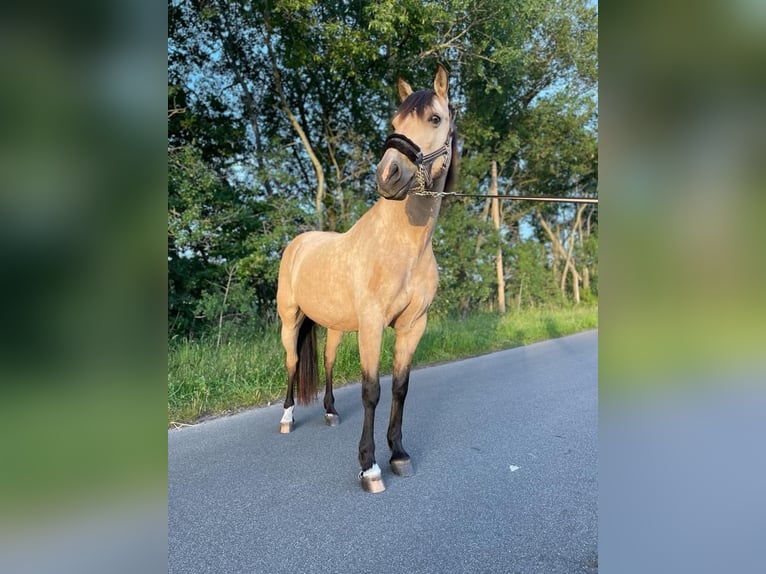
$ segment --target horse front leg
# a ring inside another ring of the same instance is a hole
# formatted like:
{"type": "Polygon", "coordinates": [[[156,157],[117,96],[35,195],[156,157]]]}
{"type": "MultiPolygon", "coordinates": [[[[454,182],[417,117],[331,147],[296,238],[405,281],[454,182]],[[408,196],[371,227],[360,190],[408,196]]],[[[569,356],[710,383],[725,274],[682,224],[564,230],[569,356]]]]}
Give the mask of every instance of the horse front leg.
{"type": "Polygon", "coordinates": [[[328,328],[324,357],[326,386],[324,398],[324,406],[326,411],[325,418],[325,423],[329,426],[333,427],[338,425],[340,421],[339,416],[334,406],[334,397],[332,387],[332,374],[338,346],[343,336],[343,331],[339,331],[328,328]]]}
{"type": "Polygon", "coordinates": [[[410,369],[413,356],[426,325],[426,316],[424,315],[411,324],[405,327],[397,327],[394,351],[394,364],[392,380],[392,398],[390,419],[387,436],[388,445],[391,450],[390,464],[394,473],[400,476],[412,476],[414,472],[410,457],[403,447],[402,440],[402,431],[403,409],[408,390],[410,369]]]}
{"type": "Polygon", "coordinates": [[[364,410],[364,420],[362,433],[359,445],[359,461],[361,468],[359,478],[363,489],[368,492],[377,493],[385,490],[380,469],[375,460],[374,427],[375,410],[379,401],[380,394],[379,373],[379,361],[383,327],[382,322],[364,325],[360,325],[359,334],[359,346],[362,374],[362,399],[364,410]]]}

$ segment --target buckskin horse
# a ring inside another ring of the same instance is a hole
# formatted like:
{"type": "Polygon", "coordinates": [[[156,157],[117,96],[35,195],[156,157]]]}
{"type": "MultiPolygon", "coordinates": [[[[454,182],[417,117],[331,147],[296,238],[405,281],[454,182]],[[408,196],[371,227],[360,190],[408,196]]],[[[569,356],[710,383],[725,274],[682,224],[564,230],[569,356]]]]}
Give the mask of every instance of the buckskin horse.
{"type": "Polygon", "coordinates": [[[317,398],[318,372],[315,328],[319,325],[328,328],[324,357],[326,382],[324,401],[326,423],[332,427],[339,422],[332,391],[332,372],[337,348],[344,332],[357,331],[362,375],[363,429],[359,444],[360,484],[367,493],[386,490],[375,458],[374,417],[380,394],[379,362],[383,331],[390,325],[395,331],[391,410],[387,438],[391,453],[390,464],[395,475],[410,476],[415,471],[402,443],[402,415],[407,394],[412,357],[426,326],[427,312],[437,289],[438,271],[432,248],[432,237],[442,201],[441,193],[453,187],[457,171],[457,141],[448,95],[448,72],[438,63],[432,90],[415,91],[401,78],[397,79],[400,105],[392,121],[394,132],[386,139],[376,173],[377,191],[382,197],[345,233],[310,231],[297,236],[283,251],[278,278],[277,307],[282,324],[281,337],[286,353],[288,381],[280,432],[292,432],[295,385],[299,404],[308,404],[317,398]]]}

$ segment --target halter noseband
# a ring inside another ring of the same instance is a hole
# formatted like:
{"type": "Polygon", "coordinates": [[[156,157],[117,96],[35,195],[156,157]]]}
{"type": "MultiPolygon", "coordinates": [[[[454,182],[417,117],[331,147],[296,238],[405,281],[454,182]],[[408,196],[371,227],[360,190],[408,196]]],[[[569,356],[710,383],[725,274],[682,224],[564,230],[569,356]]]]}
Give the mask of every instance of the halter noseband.
{"type": "Polygon", "coordinates": [[[434,179],[440,178],[446,171],[449,163],[447,159],[450,154],[450,147],[453,134],[452,127],[446,141],[440,148],[428,154],[423,155],[420,147],[404,135],[396,133],[389,135],[385,141],[382,149],[381,156],[390,148],[395,149],[407,157],[417,168],[415,175],[415,184],[408,190],[415,195],[428,193],[432,191],[434,179]],[[443,155],[445,159],[439,173],[434,177],[431,172],[431,168],[435,160],[443,155]]]}

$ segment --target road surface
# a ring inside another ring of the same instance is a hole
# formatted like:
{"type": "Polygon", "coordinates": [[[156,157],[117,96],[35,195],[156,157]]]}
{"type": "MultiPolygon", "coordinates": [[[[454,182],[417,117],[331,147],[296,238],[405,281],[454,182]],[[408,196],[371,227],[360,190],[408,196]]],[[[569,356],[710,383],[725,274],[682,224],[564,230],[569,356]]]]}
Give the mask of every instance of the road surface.
{"type": "Polygon", "coordinates": [[[597,572],[597,330],[588,332],[412,372],[404,416],[404,445],[413,459],[416,476],[401,479],[390,472],[385,434],[390,406],[390,377],[381,379],[382,393],[376,417],[376,452],[387,490],[381,494],[365,494],[358,485],[357,447],[362,425],[361,387],[357,384],[338,389],[335,394],[341,424],[333,429],[324,425],[321,400],[311,407],[296,407],[294,433],[279,435],[280,404],[168,432],[168,564],[170,573],[342,573],[349,572],[414,574],[496,573],[591,574],[597,572]]]}

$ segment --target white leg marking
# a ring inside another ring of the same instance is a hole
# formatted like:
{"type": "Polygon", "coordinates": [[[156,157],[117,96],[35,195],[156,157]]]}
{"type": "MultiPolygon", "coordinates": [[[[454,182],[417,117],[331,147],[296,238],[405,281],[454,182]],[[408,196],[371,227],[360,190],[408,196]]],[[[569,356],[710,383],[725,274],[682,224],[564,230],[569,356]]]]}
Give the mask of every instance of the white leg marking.
{"type": "Polygon", "coordinates": [[[371,468],[366,471],[360,472],[360,478],[364,477],[369,478],[379,478],[382,474],[379,466],[375,463],[371,468]]]}
{"type": "Polygon", "coordinates": [[[293,422],[293,412],[294,406],[290,406],[292,407],[285,408],[284,411],[282,418],[280,422],[283,423],[288,423],[293,422]]]}

